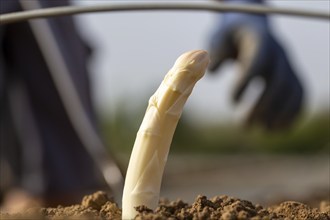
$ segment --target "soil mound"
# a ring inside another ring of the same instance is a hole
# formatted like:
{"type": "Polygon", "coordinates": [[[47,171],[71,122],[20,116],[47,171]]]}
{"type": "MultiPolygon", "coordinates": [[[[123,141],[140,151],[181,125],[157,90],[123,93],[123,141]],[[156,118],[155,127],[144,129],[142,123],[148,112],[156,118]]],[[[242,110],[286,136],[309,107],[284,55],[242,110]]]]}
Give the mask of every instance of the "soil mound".
{"type": "MultiPolygon", "coordinates": [[[[294,220],[330,220],[330,201],[322,201],[318,208],[313,208],[301,203],[293,201],[288,201],[266,208],[248,201],[226,196],[217,196],[209,199],[205,196],[199,195],[191,205],[180,200],[174,201],[169,201],[165,199],[161,199],[158,207],[155,211],[143,206],[137,207],[138,214],[135,219],[138,220],[215,220],[294,220]]],[[[91,195],[85,196],[80,204],[65,207],[61,206],[54,208],[33,208],[29,209],[24,212],[14,214],[0,213],[0,219],[49,219],[91,219],[104,220],[106,219],[121,220],[121,210],[113,200],[108,198],[107,193],[99,191],[91,195]]]]}

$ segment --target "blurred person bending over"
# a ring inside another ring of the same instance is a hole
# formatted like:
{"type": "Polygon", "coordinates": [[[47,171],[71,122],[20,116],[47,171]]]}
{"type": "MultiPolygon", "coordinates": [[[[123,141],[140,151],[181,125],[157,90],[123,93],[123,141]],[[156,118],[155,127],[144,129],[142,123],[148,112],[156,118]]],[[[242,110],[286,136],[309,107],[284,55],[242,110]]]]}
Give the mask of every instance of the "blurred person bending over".
{"type": "MultiPolygon", "coordinates": [[[[265,86],[260,98],[249,114],[246,121],[246,125],[258,124],[269,130],[278,130],[290,126],[298,114],[302,106],[303,94],[303,88],[293,68],[283,47],[273,35],[267,16],[263,15],[239,13],[222,13],[216,28],[212,35],[209,47],[211,62],[208,69],[214,73],[225,60],[237,60],[240,66],[238,80],[233,92],[233,101],[239,102],[249,83],[254,79],[258,77],[264,80],[265,86]]],[[[235,4],[263,4],[264,0],[224,0],[223,2],[235,4]]]]}
{"type": "MultiPolygon", "coordinates": [[[[35,199],[45,206],[72,204],[80,201],[83,195],[101,189],[106,189],[106,185],[100,171],[88,153],[71,122],[60,95],[51,76],[49,67],[41,51],[35,35],[27,21],[0,26],[0,114],[1,182],[2,192],[9,192],[4,197],[4,205],[20,206],[17,202],[23,201],[30,202],[35,199]]],[[[68,68],[70,77],[73,83],[84,112],[96,131],[96,119],[91,99],[89,79],[86,66],[91,50],[79,35],[71,16],[46,19],[68,68]]],[[[22,1],[14,0],[0,0],[1,6],[1,14],[22,10],[22,1]]],[[[51,7],[68,5],[68,1],[64,0],[51,1],[47,0],[33,0],[25,2],[35,2],[42,7],[51,7]]]]}

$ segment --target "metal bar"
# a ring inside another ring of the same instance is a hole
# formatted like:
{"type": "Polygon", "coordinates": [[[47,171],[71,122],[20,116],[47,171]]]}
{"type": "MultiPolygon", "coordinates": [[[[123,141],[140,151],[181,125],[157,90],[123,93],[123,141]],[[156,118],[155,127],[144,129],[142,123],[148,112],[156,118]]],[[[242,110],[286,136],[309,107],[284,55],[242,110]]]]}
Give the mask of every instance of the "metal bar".
{"type": "Polygon", "coordinates": [[[239,12],[259,14],[278,14],[292,16],[297,16],[330,20],[330,13],[316,11],[296,9],[278,8],[263,5],[249,4],[250,5],[242,4],[232,4],[217,2],[114,2],[110,3],[87,6],[67,6],[33,10],[11,13],[0,15],[0,25],[23,21],[31,19],[70,15],[97,12],[143,10],[193,10],[202,11],[225,12],[239,12]]]}

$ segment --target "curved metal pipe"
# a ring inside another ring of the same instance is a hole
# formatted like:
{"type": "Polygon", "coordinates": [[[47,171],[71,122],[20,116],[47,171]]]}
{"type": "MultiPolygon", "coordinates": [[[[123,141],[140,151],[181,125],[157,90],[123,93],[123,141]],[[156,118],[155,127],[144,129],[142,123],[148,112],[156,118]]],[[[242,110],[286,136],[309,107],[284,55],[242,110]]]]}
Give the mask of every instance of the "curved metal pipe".
{"type": "Polygon", "coordinates": [[[113,2],[104,4],[85,6],[67,6],[33,10],[11,13],[0,15],[0,25],[29,20],[30,19],[51,17],[58,16],[79,14],[95,12],[125,11],[136,10],[193,10],[202,11],[225,12],[231,11],[232,12],[239,12],[261,14],[277,14],[293,16],[299,16],[312,18],[325,19],[330,20],[330,14],[326,12],[321,12],[308,10],[280,8],[276,8],[268,6],[252,4],[247,5],[239,4],[233,4],[213,2],[113,2]]]}

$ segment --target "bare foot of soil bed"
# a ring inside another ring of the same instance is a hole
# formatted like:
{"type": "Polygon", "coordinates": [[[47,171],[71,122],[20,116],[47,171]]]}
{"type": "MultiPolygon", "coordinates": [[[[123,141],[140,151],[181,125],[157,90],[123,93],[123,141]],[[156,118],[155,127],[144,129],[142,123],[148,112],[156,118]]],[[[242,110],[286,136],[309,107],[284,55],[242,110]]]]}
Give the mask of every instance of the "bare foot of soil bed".
{"type": "MultiPolygon", "coordinates": [[[[226,196],[218,196],[211,198],[199,195],[192,204],[188,204],[181,200],[173,201],[169,201],[163,198],[159,203],[158,208],[154,211],[142,206],[137,208],[139,214],[134,218],[139,220],[146,219],[161,220],[170,219],[191,220],[195,219],[238,220],[249,219],[253,220],[280,219],[289,220],[293,219],[306,220],[330,220],[330,205],[329,201],[321,201],[318,208],[313,208],[299,202],[289,201],[272,206],[266,208],[248,201],[226,196]]],[[[73,205],[67,207],[59,206],[55,208],[32,208],[20,213],[12,214],[7,214],[3,212],[0,215],[0,219],[91,219],[114,219],[118,220],[121,219],[121,210],[113,200],[108,198],[107,193],[99,191],[91,195],[85,196],[80,204],[73,205]]]]}

